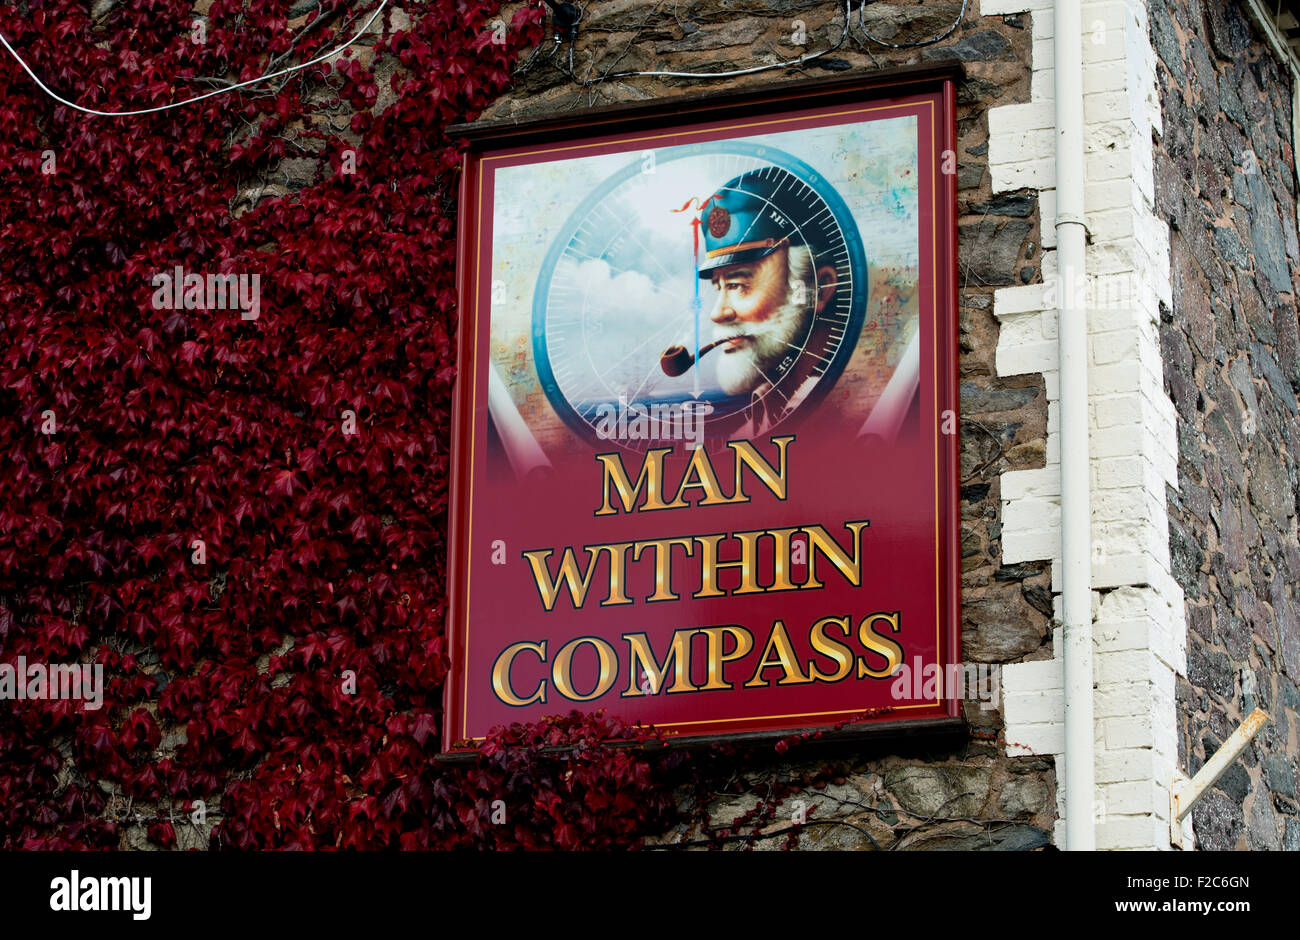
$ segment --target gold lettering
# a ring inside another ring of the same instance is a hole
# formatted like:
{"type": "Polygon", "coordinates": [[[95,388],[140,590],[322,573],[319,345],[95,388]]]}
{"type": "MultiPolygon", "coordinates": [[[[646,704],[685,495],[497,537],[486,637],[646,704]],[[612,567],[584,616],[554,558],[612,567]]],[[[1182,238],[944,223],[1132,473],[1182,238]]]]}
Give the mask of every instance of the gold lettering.
{"type": "Polygon", "coordinates": [[[869,521],[845,523],[853,537],[853,555],[851,560],[835,539],[829,535],[821,525],[803,527],[809,538],[808,580],[801,586],[805,589],[823,587],[822,583],[816,578],[815,565],[818,551],[828,559],[846,580],[855,587],[860,586],[861,548],[861,530],[870,525],[869,521]]]}
{"type": "Polygon", "coordinates": [[[700,590],[691,596],[696,598],[726,596],[724,591],[718,590],[716,576],[720,569],[739,568],[741,573],[741,585],[730,593],[738,595],[763,592],[756,579],[756,562],[758,538],[764,533],[762,529],[757,531],[733,533],[732,537],[741,542],[741,557],[734,561],[719,561],[718,556],[718,545],[724,535],[714,535],[696,536],[694,541],[700,545],[701,585],[700,590]]]}
{"type": "Polygon", "coordinates": [[[594,455],[603,468],[602,491],[602,505],[594,514],[599,516],[617,513],[610,500],[611,484],[616,491],[625,513],[666,509],[671,507],[662,501],[661,490],[663,475],[663,457],[672,451],[671,447],[648,449],[635,485],[631,483],[619,453],[601,454],[594,455]],[[634,508],[640,496],[643,483],[646,488],[646,502],[639,510],[634,508]]]}
{"type": "Polygon", "coordinates": [[[743,658],[753,649],[753,636],[748,630],[740,626],[726,626],[706,628],[701,631],[707,636],[707,662],[708,680],[701,690],[719,690],[728,689],[733,686],[725,682],[724,667],[726,663],[743,658]],[[736,640],[736,645],[731,653],[723,653],[725,641],[724,637],[729,634],[736,640]]]}
{"type": "Polygon", "coordinates": [[[611,606],[634,603],[624,592],[626,554],[632,543],[615,543],[595,547],[596,551],[606,551],[609,557],[610,573],[610,589],[607,598],[601,601],[600,606],[611,606]]]}
{"type": "Polygon", "coordinates": [[[671,662],[674,666],[674,682],[667,692],[671,693],[699,691],[690,681],[690,638],[700,631],[692,629],[682,629],[674,632],[671,644],[662,664],[658,663],[647,635],[643,633],[623,635],[630,647],[630,680],[628,688],[620,697],[633,697],[645,694],[640,687],[643,673],[648,677],[651,694],[657,694],[663,687],[664,679],[671,662]]]}
{"type": "Polygon", "coordinates": [[[833,674],[825,674],[814,661],[809,663],[810,675],[813,681],[838,682],[847,677],[852,670],[854,659],[852,649],[845,644],[826,635],[826,629],[830,624],[840,628],[846,638],[852,635],[852,624],[848,617],[825,617],[815,623],[810,632],[810,644],[816,652],[832,659],[838,666],[833,674]]]}
{"type": "Polygon", "coordinates": [[[510,681],[510,671],[513,659],[522,650],[526,649],[534,651],[542,662],[545,663],[547,640],[536,643],[523,641],[512,644],[502,651],[495,662],[492,671],[492,686],[495,693],[500,700],[511,706],[524,706],[536,701],[546,704],[546,679],[540,679],[537,687],[531,695],[526,698],[521,698],[515,694],[510,681]]]}
{"type": "Polygon", "coordinates": [[[616,680],[618,668],[616,653],[611,645],[604,640],[596,637],[579,637],[566,643],[559,651],[555,659],[552,670],[552,679],[557,690],[565,697],[574,701],[590,701],[606,693],[616,680]],[[571,662],[574,653],[582,644],[591,644],[597,650],[600,666],[599,677],[593,690],[585,695],[577,693],[572,686],[571,662]]]}
{"type": "Polygon", "coordinates": [[[792,435],[770,438],[778,448],[780,469],[778,473],[758,452],[750,441],[728,441],[727,446],[733,450],[737,458],[735,462],[735,501],[748,501],[749,497],[744,492],[742,481],[742,464],[749,467],[763,484],[780,500],[786,500],[787,486],[786,474],[788,444],[796,438],[792,435]]]}
{"type": "Polygon", "coordinates": [[[802,530],[798,528],[782,528],[784,529],[768,530],[768,534],[772,536],[775,542],[774,555],[774,578],[771,586],[766,589],[771,592],[794,590],[799,586],[790,581],[791,535],[802,530]]]}
{"type": "Polygon", "coordinates": [[[890,637],[875,631],[873,625],[878,621],[883,621],[889,624],[893,633],[899,633],[901,612],[896,611],[892,614],[874,613],[863,619],[859,625],[858,634],[859,641],[866,649],[886,659],[886,667],[882,670],[874,670],[868,667],[865,658],[859,658],[857,666],[857,677],[887,678],[893,674],[903,660],[903,650],[900,644],[890,637]]]}
{"type": "Polygon", "coordinates": [[[579,609],[583,606],[599,556],[603,551],[610,556],[610,590],[606,599],[601,602],[601,606],[607,606],[632,603],[623,590],[623,580],[625,553],[631,543],[613,543],[613,544],[589,546],[585,550],[589,556],[586,568],[580,574],[574,551],[571,547],[565,549],[556,576],[552,580],[547,561],[555,549],[525,551],[523,555],[529,561],[544,609],[551,612],[558,598],[561,582],[567,586],[574,608],[579,609]]]}
{"type": "Polygon", "coordinates": [[[692,505],[684,499],[683,494],[690,489],[701,489],[706,496],[696,505],[703,506],[726,504],[746,501],[743,496],[726,497],[722,493],[705,448],[701,447],[694,451],[677,492],[674,502],[669,504],[670,508],[679,508],[692,505]]]}
{"type": "Polygon", "coordinates": [[[768,686],[768,681],[761,677],[764,670],[772,666],[779,666],[783,671],[783,677],[777,682],[778,686],[808,683],[812,680],[805,676],[801,670],[782,621],[776,620],[761,659],[751,680],[744,684],[746,688],[768,686]],[[776,659],[769,659],[769,653],[776,652],[776,659]]]}
{"type": "Polygon", "coordinates": [[[638,561],[644,549],[655,548],[655,591],[646,601],[678,600],[681,596],[671,591],[671,547],[678,546],[685,548],[687,557],[693,556],[693,541],[689,538],[670,538],[639,541],[633,547],[633,562],[638,561]]]}

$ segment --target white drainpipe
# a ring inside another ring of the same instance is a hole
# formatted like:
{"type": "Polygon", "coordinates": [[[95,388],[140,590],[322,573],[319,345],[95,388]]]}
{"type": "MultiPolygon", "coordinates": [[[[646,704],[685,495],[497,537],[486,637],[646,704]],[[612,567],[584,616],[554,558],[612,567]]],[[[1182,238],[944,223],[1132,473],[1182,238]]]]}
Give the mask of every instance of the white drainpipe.
{"type": "Polygon", "coordinates": [[[1084,295],[1086,226],[1085,222],[1081,4],[1076,0],[1054,0],[1054,59],[1056,154],[1058,297],[1061,489],[1065,731],[1064,754],[1065,849],[1075,851],[1094,849],[1094,739],[1088,379],[1088,331],[1084,295]]]}

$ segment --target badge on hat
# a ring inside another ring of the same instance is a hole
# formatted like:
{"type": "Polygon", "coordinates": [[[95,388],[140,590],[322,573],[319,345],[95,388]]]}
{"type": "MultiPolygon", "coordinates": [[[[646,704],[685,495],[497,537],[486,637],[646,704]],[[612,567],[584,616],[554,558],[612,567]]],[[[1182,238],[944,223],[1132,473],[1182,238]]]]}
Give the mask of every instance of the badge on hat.
{"type": "Polygon", "coordinates": [[[704,235],[705,256],[699,268],[700,278],[710,278],[717,269],[758,260],[772,253],[794,234],[795,228],[781,204],[780,191],[792,195],[800,190],[794,175],[779,167],[767,166],[741,175],[729,181],[707,200],[699,218],[704,235]]]}

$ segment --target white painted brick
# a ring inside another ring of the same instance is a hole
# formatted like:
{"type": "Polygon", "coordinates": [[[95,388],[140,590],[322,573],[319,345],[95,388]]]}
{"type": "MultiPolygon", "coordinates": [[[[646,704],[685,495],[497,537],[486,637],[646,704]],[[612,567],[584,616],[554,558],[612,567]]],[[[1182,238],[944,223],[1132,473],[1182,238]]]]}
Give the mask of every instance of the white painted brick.
{"type": "Polygon", "coordinates": [[[1091,459],[1132,456],[1139,456],[1144,453],[1145,446],[1142,435],[1127,427],[1114,427],[1103,429],[1093,429],[1090,434],[1091,459]]]}
{"type": "Polygon", "coordinates": [[[1147,650],[1150,644],[1151,624],[1146,620],[1139,620],[1113,621],[1094,624],[1094,635],[1097,652],[1110,652],[1132,650],[1147,650]]]}
{"type": "MultiPolygon", "coordinates": [[[[1042,524],[1043,509],[1025,510],[1024,504],[1011,504],[1004,515],[1003,548],[1003,559],[1008,562],[1055,559],[1061,557],[1061,540],[1059,526],[1049,529],[1028,530],[1018,527],[1009,532],[1006,527],[1016,523],[1020,526],[1036,523],[1042,524]],[[1026,521],[1021,522],[1022,515],[1026,521]]],[[[1059,506],[1054,512],[1059,518],[1059,506]]]]}
{"type": "MultiPolygon", "coordinates": [[[[1165,485],[1177,482],[1177,417],[1164,392],[1158,324],[1160,302],[1171,303],[1169,227],[1154,215],[1154,151],[1151,132],[1161,122],[1155,56],[1150,44],[1145,0],[1084,0],[1083,9],[1085,208],[1091,237],[1085,255],[1089,345],[1089,402],[1095,597],[1094,649],[1099,849],[1167,848],[1167,783],[1177,766],[1175,675],[1187,667],[1183,594],[1170,575],[1165,485]]],[[[1033,10],[1031,101],[990,111],[990,177],[995,192],[1027,186],[1038,190],[1043,285],[1036,290],[999,291],[994,304],[1001,325],[995,362],[1000,376],[1042,372],[1048,394],[1048,468],[1007,473],[1002,478],[1004,561],[1052,559],[1053,607],[1060,617],[1059,376],[1057,370],[1055,291],[1049,289],[1056,277],[1053,30],[1049,0],[985,0],[982,15],[1033,10]]],[[[1057,754],[1064,750],[1059,659],[1004,667],[1003,684],[1008,753],[1057,754]]],[[[1068,806],[1063,785],[1058,788],[1058,813],[1068,806]]],[[[1053,628],[1054,649],[1062,649],[1060,623],[1053,628]]]]}
{"type": "Polygon", "coordinates": [[[1044,189],[1055,187],[1055,163],[1053,158],[1049,157],[1012,163],[992,163],[992,145],[990,155],[990,172],[992,189],[994,193],[1027,188],[1044,189]]]}
{"type": "Polygon", "coordinates": [[[1094,680],[1101,683],[1151,681],[1157,665],[1147,650],[1124,650],[1120,651],[1097,653],[1094,657],[1094,680]]]}
{"type": "Polygon", "coordinates": [[[1128,208],[1089,212],[1088,221],[1089,231],[1095,243],[1101,243],[1131,238],[1134,233],[1134,212],[1128,208]]]}
{"type": "Polygon", "coordinates": [[[1097,367],[1089,370],[1089,396],[1102,396],[1137,392],[1141,390],[1141,375],[1139,363],[1134,362],[1126,362],[1097,367]]]}
{"type": "Polygon", "coordinates": [[[1056,216],[1057,194],[1055,189],[1046,189],[1039,193],[1038,207],[1039,211],[1041,235],[1044,249],[1053,249],[1057,246],[1056,231],[1056,216]]]}
{"type": "Polygon", "coordinates": [[[1144,485],[1145,460],[1140,457],[1124,457],[1093,461],[1093,487],[1112,487],[1119,488],[1144,485]]]}
{"type": "MultiPolygon", "coordinates": [[[[1141,427],[1143,420],[1142,398],[1131,394],[1094,399],[1096,426],[1100,428],[1119,426],[1141,427]]],[[[1129,358],[1134,337],[1107,333],[1105,337],[1093,337],[1092,342],[1096,357],[1100,363],[1129,358]],[[1100,346],[1103,351],[1097,351],[1100,346]]]]}
{"type": "Polygon", "coordinates": [[[1148,780],[1153,779],[1153,755],[1151,750],[1144,748],[1109,749],[1097,755],[1095,760],[1096,782],[1101,783],[1148,780]]]}
{"type": "MultiPolygon", "coordinates": [[[[1086,248],[1085,263],[1090,274],[1098,276],[1132,276],[1138,269],[1142,258],[1140,245],[1133,242],[1090,243],[1086,248]]],[[[1113,186],[1117,181],[1108,180],[1096,183],[1095,186],[1099,189],[1113,186]]],[[[1143,290],[1149,289],[1139,280],[1138,285],[1143,290]]],[[[1119,181],[1127,188],[1128,180],[1119,181]]],[[[1138,293],[1141,291],[1133,290],[1129,293],[1138,293]]]]}
{"type": "Polygon", "coordinates": [[[1059,475],[1060,453],[1060,404],[1058,395],[1058,400],[1049,400],[1047,426],[1048,438],[1046,447],[1045,458],[1046,465],[1059,475]]]}
{"type": "Polygon", "coordinates": [[[1054,3],[1040,10],[1034,11],[1032,19],[1032,35],[1035,40],[1051,39],[1055,33],[1054,3]]]}
{"type": "Polygon", "coordinates": [[[1138,308],[1115,305],[1089,310],[1090,324],[1090,329],[1099,332],[1135,328],[1143,318],[1138,308]]]}
{"type": "Polygon", "coordinates": [[[1158,841],[1161,834],[1161,821],[1147,815],[1134,816],[1110,816],[1096,828],[1096,845],[1099,850],[1140,850],[1160,847],[1168,848],[1168,828],[1166,824],[1163,829],[1164,843],[1162,847],[1158,841]]]}
{"type": "Polygon", "coordinates": [[[1127,91],[1127,73],[1122,69],[1105,67],[1084,69],[1083,78],[1083,89],[1085,96],[1110,91],[1127,91]]]}
{"type": "Polygon", "coordinates": [[[1136,748],[1149,747],[1154,744],[1154,733],[1149,714],[1131,717],[1107,719],[1104,724],[1104,738],[1108,749],[1136,748]]]}
{"type": "Polygon", "coordinates": [[[1103,28],[1094,32],[1091,23],[1085,22],[1082,46],[1082,59],[1085,71],[1091,66],[1098,66],[1104,63],[1109,67],[1124,70],[1124,57],[1125,49],[1124,30],[1115,24],[1103,28]]]}
{"type": "Polygon", "coordinates": [[[1134,548],[1143,546],[1148,536],[1149,522],[1143,518],[1117,521],[1093,522],[1092,533],[1094,559],[1105,561],[1111,554],[1120,555],[1132,552],[1134,548]]]}
{"type": "Polygon", "coordinates": [[[1054,156],[1055,109],[1052,102],[1030,102],[1004,105],[993,108],[988,112],[990,138],[996,135],[1007,135],[1013,133],[1023,135],[1026,130],[1042,129],[1048,132],[1049,144],[1043,151],[1044,155],[1054,156]]]}
{"type": "Polygon", "coordinates": [[[1003,695],[1048,691],[1063,689],[1063,662],[1059,659],[1053,659],[1005,665],[1002,670],[1003,695]]]}
{"type": "Polygon", "coordinates": [[[1030,498],[1039,499],[1060,499],[1060,478],[1059,471],[1052,471],[1045,469],[1028,469],[1008,472],[1001,474],[1001,496],[1004,501],[1030,498]]]}
{"type": "Polygon", "coordinates": [[[1089,212],[1102,210],[1134,207],[1134,197],[1131,182],[1127,180],[1109,180],[1096,182],[1089,181],[1085,182],[1085,201],[1089,212]]]}
{"type": "MultiPolygon", "coordinates": [[[[1054,158],[1053,148],[1054,134],[1052,128],[1021,128],[1018,136],[1012,137],[1002,134],[994,137],[990,132],[989,165],[996,178],[999,166],[1054,158]]],[[[990,113],[990,124],[994,123],[991,117],[1001,111],[1015,110],[1026,106],[1014,105],[996,109],[990,113]]]]}
{"type": "MultiPolygon", "coordinates": [[[[1046,102],[1054,100],[1054,90],[1055,72],[1053,68],[1043,68],[1035,67],[1031,74],[1031,100],[1046,102]]],[[[1104,90],[1102,89],[1088,89],[1085,83],[1085,90],[1104,90]]]]}
{"type": "MultiPolygon", "coordinates": [[[[1098,124],[1129,119],[1129,97],[1126,89],[1115,91],[1108,91],[1090,94],[1085,93],[1083,97],[1084,121],[1090,124],[1098,124]]],[[[1086,71],[1109,71],[1109,69],[1094,69],[1086,71]]],[[[1124,70],[1115,70],[1122,74],[1124,70]]]]}
{"type": "Polygon", "coordinates": [[[1146,511],[1149,496],[1143,487],[1131,487],[1105,490],[1091,495],[1091,511],[1094,522],[1101,521],[1114,521],[1138,517],[1146,511]]]}
{"type": "Polygon", "coordinates": [[[1107,554],[1103,562],[1094,561],[1092,568],[1092,585],[1096,588],[1110,588],[1139,583],[1146,583],[1152,571],[1159,570],[1160,566],[1150,554],[1143,552],[1122,554],[1107,554]]]}
{"type": "Polygon", "coordinates": [[[1038,312],[1005,315],[999,315],[1000,324],[998,343],[1000,349],[1011,350],[1029,345],[1040,344],[1044,339],[1042,321],[1042,314],[1038,312]]]}
{"type": "Polygon", "coordinates": [[[1151,780],[1105,784],[1098,787],[1099,801],[1106,816],[1112,815],[1139,814],[1153,812],[1163,796],[1163,801],[1167,806],[1168,796],[1159,784],[1151,780]]]}
{"type": "Polygon", "coordinates": [[[1042,263],[1041,278],[1044,283],[1048,283],[1054,281],[1059,277],[1057,261],[1057,251],[1054,249],[1049,251],[1045,251],[1042,258],[1042,263]]]}
{"type": "Polygon", "coordinates": [[[1004,685],[1002,697],[1004,715],[1008,724],[1035,724],[1056,722],[1063,720],[1064,710],[1064,694],[1060,688],[1035,691],[1011,692],[1004,685]]]}
{"type": "Polygon", "coordinates": [[[1097,613],[1098,619],[1109,620],[1128,620],[1140,617],[1149,616],[1156,605],[1156,599],[1152,591],[1145,587],[1123,587],[1106,593],[1103,597],[1099,595],[1100,602],[1097,613]]]}
{"type": "Polygon", "coordinates": [[[1050,724],[1032,724],[1018,725],[1014,727],[1014,734],[1007,733],[1007,753],[1011,756],[1022,756],[1060,754],[1064,749],[1064,731],[1063,722],[1050,724]]]}
{"type": "Polygon", "coordinates": [[[1129,682],[1127,683],[1113,683],[1098,688],[1094,697],[1094,715],[1096,719],[1131,716],[1146,713],[1150,698],[1150,684],[1143,682],[1129,682]]]}
{"type": "Polygon", "coordinates": [[[1100,21],[1109,26],[1122,28],[1130,15],[1130,4],[1134,0],[1085,0],[1081,6],[1081,21],[1085,30],[1090,30],[1095,22],[1100,21]]]}
{"type": "MultiPolygon", "coordinates": [[[[1053,340],[1058,340],[1058,321],[1060,312],[1059,308],[1055,308],[1043,312],[1040,318],[1043,338],[1053,340]]],[[[1057,287],[1055,283],[1057,278],[1053,277],[1053,287],[1056,289],[1063,289],[1063,287],[1057,287]]]]}
{"type": "Polygon", "coordinates": [[[1005,348],[1000,343],[995,357],[998,376],[1008,376],[1034,373],[1056,368],[1058,353],[1056,340],[1043,340],[1042,342],[1005,348]]]}
{"type": "MultiPolygon", "coordinates": [[[[1135,159],[1131,152],[1141,147],[1142,143],[1134,125],[1129,121],[1108,121],[1095,124],[1086,124],[1084,128],[1084,150],[1086,156],[1098,156],[1108,153],[1124,153],[1129,161],[1135,159]]],[[[1096,178],[1088,174],[1085,181],[1095,181],[1096,178]]],[[[1129,179],[1127,172],[1122,178],[1129,179]]]]}
{"type": "Polygon", "coordinates": [[[1002,288],[994,292],[994,313],[998,318],[1027,313],[1038,313],[1047,308],[1044,298],[1046,284],[1031,284],[1027,285],[1002,288]]]}
{"type": "Polygon", "coordinates": [[[1032,61],[1037,68],[1054,68],[1054,44],[1052,32],[1042,32],[1035,30],[1031,47],[1032,61]]]}
{"type": "Polygon", "coordinates": [[[1126,148],[1098,148],[1094,150],[1085,147],[1085,175],[1088,180],[1098,181],[1131,178],[1132,168],[1132,152],[1126,148]]]}

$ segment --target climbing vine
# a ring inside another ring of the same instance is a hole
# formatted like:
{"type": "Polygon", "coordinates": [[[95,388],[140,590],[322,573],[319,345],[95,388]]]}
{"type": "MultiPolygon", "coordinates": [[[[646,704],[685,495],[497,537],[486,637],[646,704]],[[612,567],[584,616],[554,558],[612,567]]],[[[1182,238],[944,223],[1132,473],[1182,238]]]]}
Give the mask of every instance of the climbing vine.
{"type": "MultiPolygon", "coordinates": [[[[804,826],[856,826],[819,818],[818,788],[844,782],[847,765],[749,778],[735,771],[754,757],[735,744],[687,753],[614,716],[573,714],[494,730],[469,761],[436,761],[446,663],[446,525],[456,327],[454,219],[461,150],[445,128],[471,119],[506,90],[519,63],[549,35],[540,6],[525,6],[507,18],[496,7],[455,0],[425,0],[404,10],[386,7],[362,40],[325,62],[184,107],[130,118],[91,117],[51,100],[11,57],[0,59],[0,443],[6,462],[0,496],[0,665],[25,661],[103,667],[102,708],[67,699],[5,701],[0,709],[0,849],[113,848],[147,842],[162,848],[514,849],[633,848],[677,826],[691,844],[715,848],[771,840],[789,849],[804,826]],[[699,807],[749,792],[756,805],[722,825],[699,807]],[[807,821],[778,818],[778,807],[807,787],[807,821]],[[187,287],[189,276],[230,287],[223,295],[187,287]]],[[[339,47],[373,14],[376,2],[252,0],[141,0],[129,3],[31,0],[0,8],[0,32],[45,83],[64,98],[100,111],[145,110],[247,81],[339,47]]],[[[763,750],[784,762],[805,733],[763,750]]],[[[899,839],[934,820],[897,827],[899,839]]]]}

